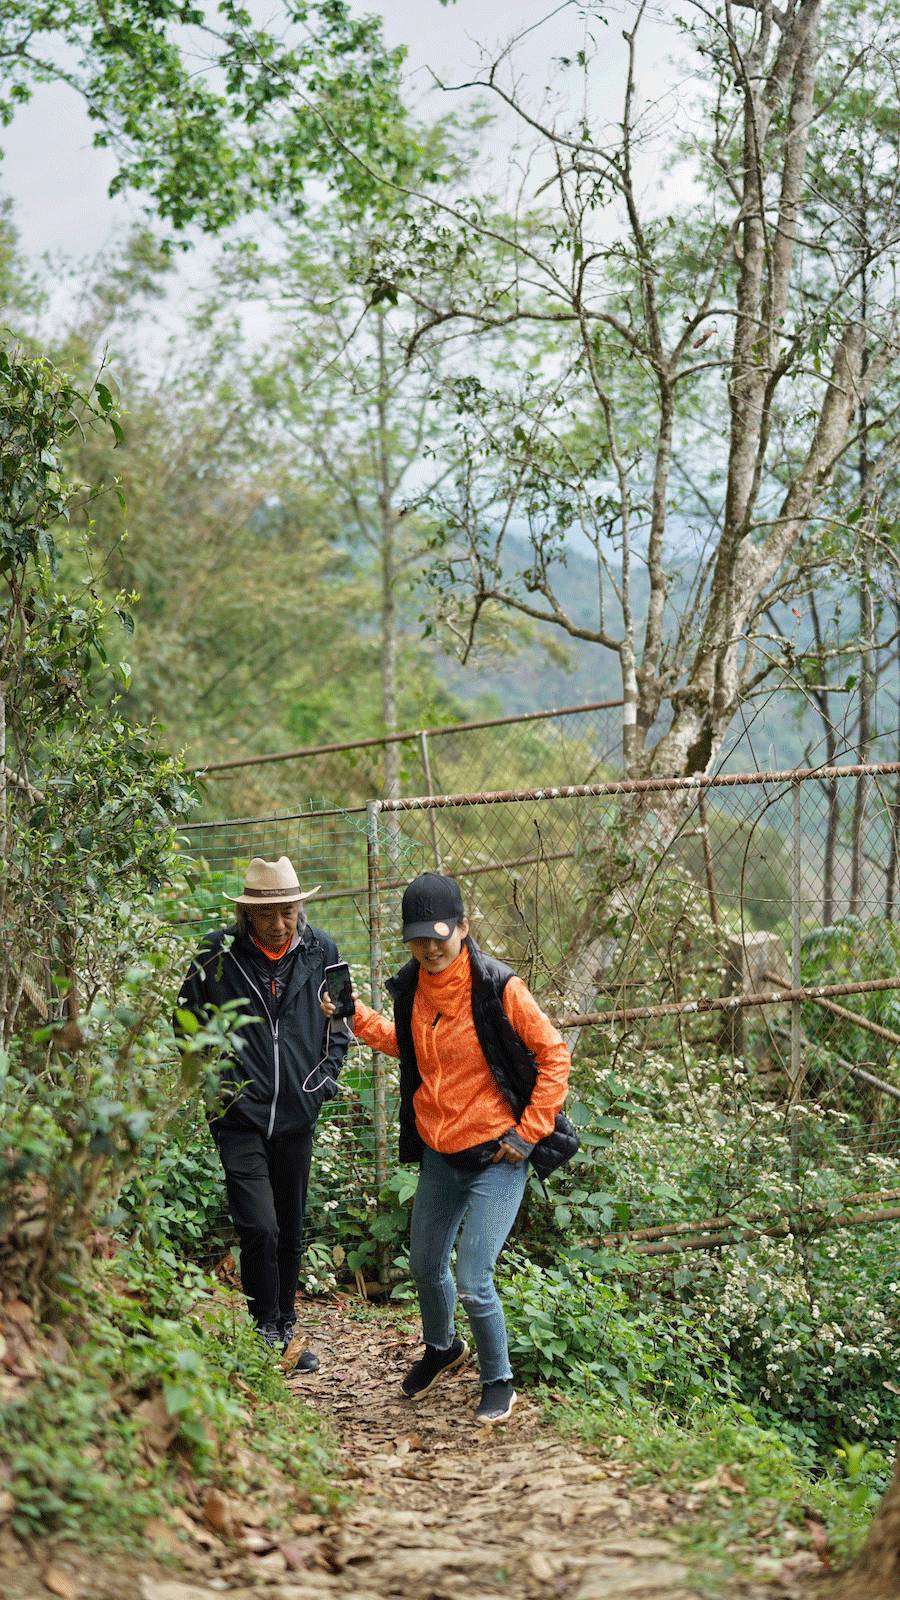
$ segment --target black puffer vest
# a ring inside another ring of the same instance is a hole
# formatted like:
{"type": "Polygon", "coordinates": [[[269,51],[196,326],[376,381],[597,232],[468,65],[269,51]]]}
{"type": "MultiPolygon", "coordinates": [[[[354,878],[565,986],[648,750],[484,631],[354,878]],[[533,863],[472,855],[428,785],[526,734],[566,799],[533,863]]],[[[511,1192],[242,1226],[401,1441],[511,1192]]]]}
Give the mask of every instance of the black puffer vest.
{"type": "MultiPolygon", "coordinates": [[[[502,996],[507,983],[514,974],[509,967],[482,953],[469,935],[465,941],[470,957],[472,1014],[477,1038],[499,1089],[509,1103],[515,1122],[519,1120],[532,1095],[537,1076],[535,1058],[513,1027],[503,1009],[502,996]]],[[[412,1030],[412,1013],[420,968],[416,960],[409,960],[385,986],[392,997],[400,1065],[399,1153],[401,1162],[418,1162],[424,1147],[416,1127],[413,1098],[422,1081],[415,1053],[412,1030]]]]}

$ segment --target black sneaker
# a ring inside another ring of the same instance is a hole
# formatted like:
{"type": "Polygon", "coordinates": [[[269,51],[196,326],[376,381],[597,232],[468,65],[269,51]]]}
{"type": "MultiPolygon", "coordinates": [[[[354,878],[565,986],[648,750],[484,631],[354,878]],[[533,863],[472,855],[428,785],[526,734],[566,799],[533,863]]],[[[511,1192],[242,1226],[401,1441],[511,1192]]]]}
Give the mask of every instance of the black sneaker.
{"type": "Polygon", "coordinates": [[[425,1396],[441,1378],[464,1363],[469,1354],[469,1347],[464,1339],[456,1337],[448,1349],[442,1350],[426,1344],[424,1356],[413,1364],[401,1382],[402,1393],[409,1399],[418,1400],[425,1396]]]}
{"type": "Polygon", "coordinates": [[[282,1348],[285,1352],[297,1332],[297,1322],[296,1315],[292,1315],[279,1317],[279,1330],[282,1342],[282,1348]]]}
{"type": "Polygon", "coordinates": [[[260,1337],[273,1353],[282,1354],[282,1338],[279,1326],[274,1321],[257,1325],[257,1331],[260,1337]]]}
{"type": "Polygon", "coordinates": [[[475,1422],[491,1425],[508,1420],[518,1399],[511,1380],[497,1380],[483,1385],[480,1403],[475,1414],[475,1422]]]}
{"type": "Polygon", "coordinates": [[[318,1371],[320,1367],[319,1357],[309,1348],[301,1352],[290,1368],[291,1374],[302,1373],[313,1373],[318,1371]]]}

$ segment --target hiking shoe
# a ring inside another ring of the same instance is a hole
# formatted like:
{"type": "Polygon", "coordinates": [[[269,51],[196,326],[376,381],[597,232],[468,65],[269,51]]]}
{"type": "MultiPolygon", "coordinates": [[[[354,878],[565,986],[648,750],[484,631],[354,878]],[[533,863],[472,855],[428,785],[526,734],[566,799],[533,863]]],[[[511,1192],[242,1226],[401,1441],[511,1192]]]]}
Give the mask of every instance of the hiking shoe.
{"type": "Polygon", "coordinates": [[[469,1346],[463,1338],[456,1337],[449,1348],[445,1350],[426,1344],[424,1356],[413,1364],[401,1382],[402,1393],[409,1399],[418,1400],[425,1396],[441,1378],[464,1363],[469,1354],[469,1346]]]}
{"type": "Polygon", "coordinates": [[[508,1420],[518,1399],[511,1380],[497,1380],[483,1385],[480,1403],[475,1414],[475,1419],[478,1423],[492,1425],[508,1420]]]}
{"type": "Polygon", "coordinates": [[[296,1318],[282,1319],[280,1326],[283,1340],[281,1367],[287,1376],[299,1373],[312,1373],[319,1370],[320,1364],[318,1356],[311,1350],[302,1348],[302,1335],[298,1330],[296,1318]]]}
{"type": "Polygon", "coordinates": [[[270,1350],[274,1353],[280,1354],[282,1350],[282,1340],[280,1328],[274,1321],[257,1325],[257,1332],[270,1350]]]}

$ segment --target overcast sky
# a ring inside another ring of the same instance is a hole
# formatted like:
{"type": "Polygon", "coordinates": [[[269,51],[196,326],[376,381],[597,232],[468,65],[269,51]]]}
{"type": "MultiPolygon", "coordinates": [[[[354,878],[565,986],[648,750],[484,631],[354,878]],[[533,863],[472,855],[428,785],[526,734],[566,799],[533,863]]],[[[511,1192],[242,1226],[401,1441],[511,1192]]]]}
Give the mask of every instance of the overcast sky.
{"type": "MultiPolygon", "coordinates": [[[[29,255],[62,251],[72,254],[92,253],[142,210],[138,196],[111,200],[106,191],[116,168],[112,153],[92,147],[92,128],[79,98],[63,85],[42,86],[0,137],[5,154],[0,171],[0,186],[15,202],[15,215],[24,248],[29,255]]],[[[360,0],[359,10],[382,12],[387,42],[407,45],[410,90],[425,94],[431,82],[429,67],[447,82],[461,81],[477,72],[484,47],[493,48],[526,29],[531,29],[516,55],[530,80],[529,93],[541,92],[552,56],[581,42],[584,27],[577,4],[554,7],[553,0],[461,0],[445,9],[435,0],[360,0]]],[[[644,28],[640,87],[643,97],[655,99],[669,88],[674,77],[665,57],[678,47],[669,5],[662,5],[644,28]]],[[[633,15],[630,0],[614,0],[604,8],[608,19],[599,85],[609,89],[609,114],[614,117],[621,93],[622,23],[633,15]]],[[[273,0],[260,0],[255,9],[260,16],[278,14],[273,0]]]]}

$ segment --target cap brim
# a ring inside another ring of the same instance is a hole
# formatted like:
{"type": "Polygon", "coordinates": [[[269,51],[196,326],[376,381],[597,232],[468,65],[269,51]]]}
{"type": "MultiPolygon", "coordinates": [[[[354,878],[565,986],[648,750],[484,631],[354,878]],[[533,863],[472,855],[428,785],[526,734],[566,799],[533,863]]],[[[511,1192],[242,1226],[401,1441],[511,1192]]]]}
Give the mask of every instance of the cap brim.
{"type": "MultiPolygon", "coordinates": [[[[456,925],[455,921],[445,934],[436,931],[435,922],[425,922],[409,924],[404,924],[402,934],[403,941],[420,938],[433,939],[444,941],[451,937],[456,925]]],[[[445,921],[442,926],[447,926],[445,921]]]]}

